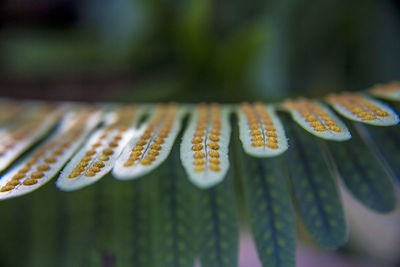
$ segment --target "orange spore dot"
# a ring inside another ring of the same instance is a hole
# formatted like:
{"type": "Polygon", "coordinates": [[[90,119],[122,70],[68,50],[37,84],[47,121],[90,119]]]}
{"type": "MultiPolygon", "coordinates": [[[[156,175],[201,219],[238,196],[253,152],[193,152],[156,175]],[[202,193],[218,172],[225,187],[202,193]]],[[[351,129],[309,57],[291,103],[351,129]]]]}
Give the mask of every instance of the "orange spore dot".
{"type": "Polygon", "coordinates": [[[37,180],[32,178],[27,178],[29,179],[26,179],[21,183],[26,186],[30,186],[36,184],[37,182],[37,180]]]}
{"type": "Polygon", "coordinates": [[[193,144],[197,144],[202,142],[204,140],[200,137],[197,137],[197,136],[193,138],[192,141],[193,144]]]}
{"type": "Polygon", "coordinates": [[[203,149],[203,145],[201,144],[195,144],[192,146],[192,150],[195,151],[199,151],[203,149]]]}
{"type": "Polygon", "coordinates": [[[109,159],[110,158],[106,155],[100,155],[98,159],[102,161],[108,161],[109,159]]]}
{"type": "Polygon", "coordinates": [[[219,165],[214,163],[210,163],[208,167],[210,167],[208,168],[214,171],[220,171],[220,169],[219,165]]]}
{"type": "Polygon", "coordinates": [[[114,153],[112,149],[110,148],[104,148],[106,149],[102,149],[104,150],[102,151],[104,155],[110,155],[114,153]]]}
{"type": "Polygon", "coordinates": [[[209,142],[208,145],[208,147],[212,148],[210,149],[218,150],[219,149],[219,145],[215,142],[209,142]]]}
{"type": "Polygon", "coordinates": [[[196,159],[193,161],[193,165],[204,165],[205,161],[204,159],[196,159]]]}
{"type": "Polygon", "coordinates": [[[202,158],[206,157],[205,156],[204,152],[195,152],[193,156],[193,157],[198,159],[202,158]]]}
{"type": "Polygon", "coordinates": [[[161,150],[162,146],[161,148],[161,145],[157,144],[151,144],[150,147],[151,149],[160,150],[161,150]]]}
{"type": "Polygon", "coordinates": [[[260,147],[264,145],[263,141],[253,141],[252,144],[253,147],[260,147]]]}
{"type": "Polygon", "coordinates": [[[214,150],[210,150],[208,153],[208,154],[210,157],[214,157],[218,158],[219,157],[219,153],[218,152],[214,150]]]}
{"type": "Polygon", "coordinates": [[[97,161],[93,163],[93,166],[100,168],[102,168],[106,165],[101,161],[97,161]]]}
{"type": "Polygon", "coordinates": [[[40,164],[42,165],[38,165],[37,168],[38,171],[46,171],[50,169],[50,167],[49,166],[45,164],[40,164]]]}

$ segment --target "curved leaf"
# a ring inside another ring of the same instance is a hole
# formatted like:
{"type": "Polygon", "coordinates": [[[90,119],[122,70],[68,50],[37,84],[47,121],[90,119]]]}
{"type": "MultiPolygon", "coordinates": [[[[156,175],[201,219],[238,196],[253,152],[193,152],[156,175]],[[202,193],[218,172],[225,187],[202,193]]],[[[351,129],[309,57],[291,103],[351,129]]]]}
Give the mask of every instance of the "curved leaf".
{"type": "Polygon", "coordinates": [[[352,127],[353,139],[345,143],[337,143],[327,142],[328,148],[335,166],[342,180],[353,195],[365,205],[370,208],[378,212],[389,212],[395,209],[396,203],[396,197],[391,178],[381,163],[379,158],[373,153],[363,141],[357,131],[356,128],[352,127]]]}
{"type": "Polygon", "coordinates": [[[292,188],[297,209],[307,229],[311,236],[319,245],[329,248],[335,248],[341,246],[347,241],[348,235],[341,202],[337,190],[335,182],[331,176],[330,172],[318,145],[315,138],[298,126],[285,119],[286,131],[290,139],[289,140],[290,149],[285,153],[286,163],[292,184],[292,188]]]}

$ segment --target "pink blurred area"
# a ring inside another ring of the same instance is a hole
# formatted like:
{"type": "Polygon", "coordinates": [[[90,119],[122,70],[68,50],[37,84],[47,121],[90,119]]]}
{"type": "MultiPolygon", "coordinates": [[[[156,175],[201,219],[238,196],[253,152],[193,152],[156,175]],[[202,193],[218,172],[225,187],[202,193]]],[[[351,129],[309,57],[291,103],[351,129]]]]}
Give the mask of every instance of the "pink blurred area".
{"type": "MultiPolygon", "coordinates": [[[[297,244],[296,261],[296,267],[322,267],[320,266],[328,267],[382,267],[378,265],[365,262],[361,262],[361,260],[351,259],[341,255],[337,252],[326,250],[313,248],[301,243],[297,244]]],[[[239,260],[239,267],[262,267],[260,260],[258,258],[255,246],[253,241],[248,231],[242,231],[240,235],[239,260]]]]}

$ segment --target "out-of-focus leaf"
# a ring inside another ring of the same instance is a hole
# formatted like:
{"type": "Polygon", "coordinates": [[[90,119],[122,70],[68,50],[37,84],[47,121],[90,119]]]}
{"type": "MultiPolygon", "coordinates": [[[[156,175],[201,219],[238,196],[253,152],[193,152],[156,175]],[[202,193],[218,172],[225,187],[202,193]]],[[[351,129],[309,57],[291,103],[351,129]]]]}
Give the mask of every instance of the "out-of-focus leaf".
{"type": "Polygon", "coordinates": [[[95,127],[99,124],[102,114],[100,110],[94,107],[82,105],[77,107],[66,115],[55,132],[34,150],[27,155],[14,167],[3,176],[0,181],[0,199],[5,199],[19,196],[30,193],[42,186],[55,176],[61,170],[64,165],[76,151],[95,127]]]}
{"type": "Polygon", "coordinates": [[[394,81],[386,84],[377,84],[372,87],[369,91],[369,93],[376,97],[386,100],[395,101],[400,101],[400,82],[399,82],[394,81]]]}
{"type": "Polygon", "coordinates": [[[390,173],[400,181],[400,126],[398,125],[393,127],[360,127],[362,132],[366,134],[367,142],[376,150],[386,166],[392,173],[390,173]]]}
{"type": "Polygon", "coordinates": [[[195,233],[199,225],[195,215],[198,207],[196,202],[199,191],[195,186],[188,181],[184,170],[180,163],[179,150],[179,144],[176,143],[168,159],[153,175],[158,177],[154,187],[155,200],[157,204],[153,213],[155,244],[154,252],[155,266],[164,267],[188,267],[193,266],[194,262],[195,253],[197,246],[195,233]]]}
{"type": "Polygon", "coordinates": [[[294,101],[288,100],[283,103],[283,108],[290,113],[294,121],[296,121],[299,125],[312,134],[318,137],[329,140],[342,141],[350,139],[351,135],[345,124],[326,106],[318,101],[306,99],[307,98],[301,98],[294,101]]]}
{"type": "Polygon", "coordinates": [[[66,191],[73,191],[92,184],[96,182],[100,179],[112,169],[117,158],[130,139],[137,133],[136,128],[144,108],[139,108],[134,105],[127,105],[125,106],[115,106],[113,110],[106,114],[105,119],[105,125],[92,134],[89,139],[85,144],[72,158],[61,173],[56,183],[57,187],[61,190],[66,191]]]}
{"type": "Polygon", "coordinates": [[[295,250],[296,244],[295,223],[292,205],[286,177],[284,173],[282,162],[282,156],[274,158],[262,159],[258,158],[254,158],[244,154],[239,148],[236,153],[243,154],[237,158],[240,165],[241,173],[245,191],[245,198],[252,231],[259,257],[264,266],[295,266],[295,250]]]}
{"type": "Polygon", "coordinates": [[[25,227],[29,227],[27,255],[26,263],[30,266],[47,267],[52,267],[58,262],[63,262],[65,250],[64,247],[66,236],[65,232],[67,225],[65,215],[64,196],[60,194],[54,187],[48,184],[42,190],[34,192],[30,197],[29,220],[25,222],[25,227]]]}
{"type": "Polygon", "coordinates": [[[67,107],[63,105],[46,103],[32,103],[29,108],[11,122],[4,127],[0,128],[0,172],[4,170],[7,167],[24,152],[48,133],[56,124],[61,117],[66,112],[67,107]]]}
{"type": "Polygon", "coordinates": [[[395,111],[387,104],[364,94],[360,93],[355,93],[343,92],[339,94],[332,94],[327,97],[327,100],[330,104],[338,113],[347,118],[355,121],[378,126],[388,126],[395,125],[399,123],[399,118],[395,111]]]}
{"type": "Polygon", "coordinates": [[[332,177],[319,147],[314,137],[294,123],[285,118],[284,123],[289,140],[289,150],[285,153],[287,166],[292,184],[292,188],[297,209],[304,224],[311,236],[319,245],[329,248],[336,248],[342,245],[347,241],[348,237],[347,229],[342,207],[336,184],[332,177]]]}
{"type": "Polygon", "coordinates": [[[200,207],[198,221],[200,226],[198,230],[199,251],[200,261],[202,266],[213,267],[232,267],[237,266],[238,238],[238,223],[237,219],[235,194],[233,188],[231,173],[228,173],[226,179],[220,184],[212,188],[200,191],[199,202],[200,207]]]}
{"type": "Polygon", "coordinates": [[[353,138],[345,143],[327,142],[327,147],[331,156],[330,158],[333,162],[339,174],[346,186],[356,198],[368,207],[378,212],[390,212],[395,208],[396,198],[391,178],[378,157],[368,147],[362,139],[355,128],[351,126],[351,130],[353,138]]]}

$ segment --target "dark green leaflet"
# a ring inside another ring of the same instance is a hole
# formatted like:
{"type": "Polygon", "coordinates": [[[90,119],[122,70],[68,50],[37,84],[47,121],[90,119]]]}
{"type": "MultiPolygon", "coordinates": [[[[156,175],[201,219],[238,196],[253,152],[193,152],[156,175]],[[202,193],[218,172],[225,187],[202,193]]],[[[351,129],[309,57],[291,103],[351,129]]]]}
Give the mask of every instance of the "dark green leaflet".
{"type": "Polygon", "coordinates": [[[148,195],[149,182],[143,179],[127,182],[116,181],[112,178],[115,190],[119,193],[114,193],[113,197],[114,207],[120,207],[114,209],[113,216],[115,216],[115,224],[114,226],[116,230],[112,239],[115,245],[116,257],[116,266],[128,266],[149,267],[154,266],[152,262],[152,249],[153,245],[151,237],[151,212],[153,203],[148,195]]]}
{"type": "Polygon", "coordinates": [[[199,246],[200,259],[202,266],[213,267],[232,267],[237,266],[238,234],[238,221],[237,217],[235,197],[233,189],[232,172],[230,171],[224,181],[220,184],[212,188],[205,190],[200,190],[199,202],[200,206],[199,219],[199,246]]]}
{"type": "Polygon", "coordinates": [[[26,221],[24,227],[29,227],[28,238],[28,245],[29,257],[27,261],[27,266],[50,267],[55,266],[58,262],[62,263],[65,256],[65,250],[64,248],[66,235],[64,231],[66,227],[64,194],[59,194],[59,191],[51,185],[49,184],[44,186],[44,188],[33,193],[28,203],[30,216],[28,221],[26,221]]]}
{"type": "Polygon", "coordinates": [[[154,253],[156,261],[155,266],[164,267],[188,267],[194,265],[194,258],[196,246],[195,239],[196,228],[198,223],[194,215],[197,210],[195,200],[199,190],[194,185],[190,183],[182,166],[180,163],[179,144],[176,143],[168,159],[154,174],[157,178],[154,187],[154,191],[157,205],[154,210],[153,218],[154,222],[154,235],[156,242],[154,253]]]}
{"type": "Polygon", "coordinates": [[[27,266],[27,262],[29,262],[29,248],[28,239],[30,232],[30,219],[32,215],[29,211],[31,205],[30,203],[31,197],[16,198],[18,199],[7,200],[0,202],[1,219],[0,220],[1,235],[0,240],[0,266],[27,266]]]}
{"type": "Polygon", "coordinates": [[[242,178],[245,190],[245,199],[249,218],[252,231],[259,257],[264,266],[295,266],[295,250],[296,244],[295,223],[292,205],[286,177],[283,172],[282,156],[278,157],[261,159],[252,157],[245,155],[241,150],[237,153],[242,153],[241,162],[242,178]]]}
{"type": "Polygon", "coordinates": [[[96,223],[95,212],[95,191],[98,188],[92,187],[78,191],[69,193],[63,193],[65,196],[65,200],[66,226],[64,230],[65,238],[65,259],[64,257],[65,266],[90,266],[91,258],[94,252],[93,244],[96,233],[94,227],[96,223]]]}
{"type": "Polygon", "coordinates": [[[391,179],[387,172],[382,165],[379,159],[363,141],[356,128],[347,123],[352,134],[352,139],[343,143],[337,142],[326,142],[329,151],[342,180],[354,196],[368,207],[378,212],[390,212],[395,208],[396,200],[395,193],[391,179]]]}
{"type": "Polygon", "coordinates": [[[92,266],[153,266],[152,261],[151,219],[150,215],[154,204],[148,194],[149,184],[147,180],[140,180],[128,183],[117,181],[108,174],[100,183],[95,192],[95,198],[94,217],[96,220],[93,226],[96,234],[94,242],[95,249],[90,258],[92,266]]]}
{"type": "Polygon", "coordinates": [[[393,172],[393,174],[400,182],[400,124],[392,127],[375,127],[369,126],[364,128],[368,131],[371,140],[374,144],[383,157],[383,158],[388,164],[393,172]]]}
{"type": "Polygon", "coordinates": [[[319,245],[329,248],[336,248],[342,245],[347,241],[348,235],[342,207],[337,189],[336,184],[331,175],[317,142],[315,137],[303,130],[299,126],[285,118],[285,126],[287,134],[289,138],[289,149],[285,154],[286,161],[292,184],[292,188],[297,209],[307,229],[311,236],[319,245]]]}

